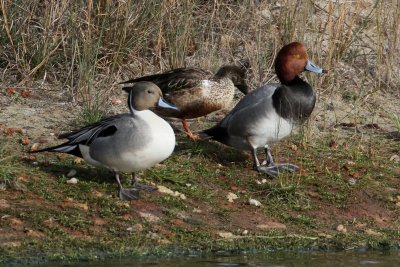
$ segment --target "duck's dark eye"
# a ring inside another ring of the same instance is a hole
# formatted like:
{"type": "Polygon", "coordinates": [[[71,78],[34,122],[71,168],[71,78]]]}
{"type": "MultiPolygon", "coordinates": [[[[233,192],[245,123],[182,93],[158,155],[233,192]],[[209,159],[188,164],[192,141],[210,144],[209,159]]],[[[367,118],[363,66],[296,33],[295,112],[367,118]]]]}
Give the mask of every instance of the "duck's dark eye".
{"type": "Polygon", "coordinates": [[[153,94],[154,92],[150,90],[148,90],[147,93],[149,94],[153,94]]]}

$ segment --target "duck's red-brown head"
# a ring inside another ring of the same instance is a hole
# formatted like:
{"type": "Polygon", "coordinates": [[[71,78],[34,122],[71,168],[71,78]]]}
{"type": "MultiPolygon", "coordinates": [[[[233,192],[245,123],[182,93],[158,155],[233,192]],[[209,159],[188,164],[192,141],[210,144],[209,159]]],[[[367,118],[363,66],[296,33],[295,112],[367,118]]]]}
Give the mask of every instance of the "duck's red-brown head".
{"type": "Polygon", "coordinates": [[[309,60],[308,59],[307,51],[304,45],[298,42],[292,42],[281,49],[278,53],[275,62],[275,70],[279,80],[284,84],[288,84],[292,81],[302,72],[306,70],[318,73],[325,73],[326,71],[318,67],[309,60]]]}

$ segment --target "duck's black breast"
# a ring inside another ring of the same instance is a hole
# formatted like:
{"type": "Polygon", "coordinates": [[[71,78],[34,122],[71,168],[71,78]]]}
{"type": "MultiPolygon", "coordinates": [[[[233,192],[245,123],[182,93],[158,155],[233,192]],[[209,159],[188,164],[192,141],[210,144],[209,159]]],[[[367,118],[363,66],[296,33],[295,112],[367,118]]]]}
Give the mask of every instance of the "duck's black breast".
{"type": "Polygon", "coordinates": [[[285,119],[291,120],[297,122],[301,122],[307,119],[310,115],[314,108],[316,100],[316,96],[315,93],[310,85],[299,78],[297,78],[294,82],[288,85],[281,84],[275,91],[272,97],[274,107],[279,116],[285,119]]]}

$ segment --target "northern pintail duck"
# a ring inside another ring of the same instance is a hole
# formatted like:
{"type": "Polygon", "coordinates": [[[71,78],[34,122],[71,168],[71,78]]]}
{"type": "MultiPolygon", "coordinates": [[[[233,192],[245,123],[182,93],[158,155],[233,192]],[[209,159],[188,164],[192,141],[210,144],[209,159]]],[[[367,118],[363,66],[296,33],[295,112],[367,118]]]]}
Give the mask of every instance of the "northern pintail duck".
{"type": "Polygon", "coordinates": [[[121,114],[103,119],[96,123],[73,132],[61,134],[58,138],[65,138],[70,140],[57,146],[42,149],[30,152],[41,152],[46,151],[67,153],[82,158],[88,163],[97,167],[104,167],[115,173],[115,177],[120,188],[119,197],[124,200],[138,199],[140,189],[154,190],[155,187],[137,184],[135,173],[153,166],[169,157],[173,151],[175,146],[175,135],[172,128],[166,121],[148,109],[158,106],[175,110],[176,108],[165,101],[162,97],[162,93],[158,86],[150,82],[139,82],[130,87],[124,87],[128,94],[128,105],[130,113],[121,114]],[[132,173],[132,184],[133,188],[125,188],[121,185],[119,174],[121,172],[132,173]]]}
{"type": "Polygon", "coordinates": [[[193,140],[198,140],[198,137],[192,133],[186,120],[203,116],[218,110],[230,108],[234,97],[235,87],[239,89],[242,93],[247,94],[249,89],[246,83],[246,74],[247,62],[240,66],[232,65],[226,65],[221,67],[215,74],[203,69],[192,67],[175,69],[162,73],[142,77],[123,82],[123,84],[127,84],[142,81],[152,81],[160,87],[166,99],[177,107],[180,110],[155,110],[156,113],[162,116],[178,118],[182,120],[182,124],[186,134],[193,140]]]}
{"type": "Polygon", "coordinates": [[[254,169],[274,177],[278,175],[280,170],[297,171],[298,166],[290,164],[275,164],[268,145],[281,139],[289,135],[294,127],[305,121],[310,115],[314,107],[316,100],[316,96],[311,86],[306,82],[301,79],[298,75],[305,70],[317,73],[325,73],[326,71],[313,64],[308,58],[306,49],[302,43],[294,42],[283,47],[278,53],[275,62],[275,71],[281,84],[267,84],[252,91],[243,98],[226,116],[226,117],[215,126],[200,133],[203,138],[207,137],[241,150],[250,150],[254,164],[254,169]],[[260,164],[257,155],[257,148],[265,148],[266,161],[260,164]]]}

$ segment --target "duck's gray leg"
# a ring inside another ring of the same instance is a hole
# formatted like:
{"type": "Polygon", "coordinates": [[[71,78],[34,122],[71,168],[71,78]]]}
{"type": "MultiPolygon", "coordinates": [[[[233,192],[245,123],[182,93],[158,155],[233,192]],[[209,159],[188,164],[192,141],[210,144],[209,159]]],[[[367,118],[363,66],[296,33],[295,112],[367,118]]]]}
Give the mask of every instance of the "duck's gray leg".
{"type": "Polygon", "coordinates": [[[119,186],[120,190],[119,192],[119,196],[121,200],[135,200],[139,198],[139,191],[141,190],[134,188],[123,188],[123,187],[121,183],[120,178],[118,173],[115,173],[115,177],[119,186]]]}
{"type": "Polygon", "coordinates": [[[267,144],[265,147],[266,160],[262,163],[264,164],[260,165],[256,155],[256,150],[254,149],[252,150],[253,158],[257,159],[254,162],[254,164],[258,164],[255,169],[259,172],[263,172],[272,177],[276,177],[279,175],[280,171],[289,171],[293,172],[299,170],[299,167],[295,165],[286,163],[284,164],[278,164],[274,163],[272,155],[268,146],[267,144]]]}
{"type": "Polygon", "coordinates": [[[264,165],[269,166],[274,165],[274,163],[272,155],[270,151],[270,149],[268,145],[267,144],[264,148],[265,153],[266,157],[266,158],[261,165],[264,165]]]}
{"type": "Polygon", "coordinates": [[[148,185],[141,184],[138,182],[137,181],[136,175],[137,174],[133,173],[131,175],[131,184],[135,189],[139,190],[154,191],[158,189],[157,187],[148,185]]]}
{"type": "Polygon", "coordinates": [[[256,148],[252,148],[251,153],[251,154],[253,161],[253,168],[254,170],[258,170],[258,168],[260,165],[260,163],[257,156],[257,150],[256,148]]]}
{"type": "Polygon", "coordinates": [[[252,157],[254,162],[253,167],[253,169],[259,172],[265,173],[270,176],[273,177],[279,176],[278,175],[279,173],[277,169],[272,165],[273,166],[260,165],[260,163],[257,156],[257,150],[256,148],[252,148],[252,157]]]}

